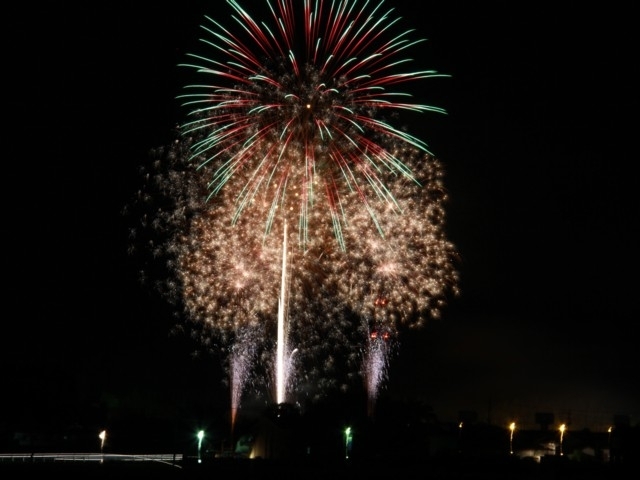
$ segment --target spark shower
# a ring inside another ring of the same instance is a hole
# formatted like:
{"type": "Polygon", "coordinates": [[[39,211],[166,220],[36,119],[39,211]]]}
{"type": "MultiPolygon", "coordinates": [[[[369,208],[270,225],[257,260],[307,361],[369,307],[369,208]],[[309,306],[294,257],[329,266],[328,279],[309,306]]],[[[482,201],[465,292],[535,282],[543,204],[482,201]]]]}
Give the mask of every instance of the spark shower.
{"type": "Polygon", "coordinates": [[[190,54],[182,65],[196,78],[178,97],[187,113],[174,142],[153,152],[153,163],[145,169],[146,181],[139,198],[152,208],[142,216],[153,258],[165,259],[166,279],[159,282],[168,299],[174,301],[182,323],[194,327],[202,343],[221,353],[228,370],[232,402],[232,426],[246,385],[264,384],[276,403],[292,402],[295,395],[319,396],[328,388],[346,388],[359,378],[373,402],[385,375],[389,354],[400,345],[399,337],[440,314],[450,295],[458,294],[457,252],[445,233],[443,167],[422,140],[397,123],[404,113],[445,113],[443,109],[414,102],[413,96],[401,88],[406,84],[447,76],[432,70],[409,69],[414,62],[409,55],[423,40],[411,38],[413,31],[401,29],[402,19],[382,0],[376,2],[352,0],[319,1],[266,0],[254,15],[233,0],[228,0],[230,18],[204,17],[200,53],[190,54]]]}

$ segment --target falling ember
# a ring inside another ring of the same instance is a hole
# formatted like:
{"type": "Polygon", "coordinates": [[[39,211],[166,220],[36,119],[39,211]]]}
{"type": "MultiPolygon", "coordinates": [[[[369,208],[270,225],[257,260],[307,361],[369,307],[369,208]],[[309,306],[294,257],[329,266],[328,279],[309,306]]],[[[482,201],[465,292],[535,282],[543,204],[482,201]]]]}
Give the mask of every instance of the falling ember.
{"type": "Polygon", "coordinates": [[[256,359],[256,347],[259,343],[256,340],[257,333],[245,328],[240,331],[236,334],[235,341],[231,349],[229,361],[230,388],[231,398],[231,432],[233,435],[238,411],[246,384],[252,372],[252,368],[256,359]]]}
{"type": "Polygon", "coordinates": [[[371,418],[374,414],[375,406],[378,397],[380,386],[387,379],[389,355],[392,341],[391,334],[387,331],[382,331],[372,330],[369,337],[363,359],[363,373],[367,395],[367,413],[371,418]]]}

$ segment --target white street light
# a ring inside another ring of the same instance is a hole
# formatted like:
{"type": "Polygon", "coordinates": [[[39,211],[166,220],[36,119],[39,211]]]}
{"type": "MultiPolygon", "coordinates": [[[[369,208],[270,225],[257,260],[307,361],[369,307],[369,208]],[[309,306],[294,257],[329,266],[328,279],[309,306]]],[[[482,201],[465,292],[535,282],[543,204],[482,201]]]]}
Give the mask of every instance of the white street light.
{"type": "Polygon", "coordinates": [[[200,430],[197,434],[198,442],[198,463],[200,463],[202,462],[201,455],[201,449],[202,443],[204,436],[204,430],[200,430]]]}
{"type": "Polygon", "coordinates": [[[101,454],[103,457],[100,461],[104,461],[104,448],[105,443],[107,435],[107,434],[106,430],[102,430],[99,434],[98,436],[101,442],[100,445],[100,450],[101,454]]]}

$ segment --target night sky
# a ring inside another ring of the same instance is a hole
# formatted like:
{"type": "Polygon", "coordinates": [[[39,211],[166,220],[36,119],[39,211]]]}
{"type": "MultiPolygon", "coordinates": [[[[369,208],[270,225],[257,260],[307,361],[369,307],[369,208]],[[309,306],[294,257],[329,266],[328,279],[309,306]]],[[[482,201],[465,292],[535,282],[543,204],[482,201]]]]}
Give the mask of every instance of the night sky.
{"type": "MultiPolygon", "coordinates": [[[[550,412],[577,428],[605,428],[616,414],[628,414],[634,424],[640,422],[640,363],[638,359],[638,314],[637,83],[638,37],[631,5],[609,4],[560,9],[552,2],[422,2],[418,15],[413,1],[387,0],[385,5],[396,8],[405,25],[429,41],[418,50],[422,63],[452,77],[425,81],[416,93],[424,101],[445,108],[449,115],[425,114],[411,120],[411,132],[426,141],[446,167],[448,236],[460,252],[461,297],[451,298],[442,318],[403,336],[381,396],[430,405],[442,420],[456,420],[459,411],[476,411],[480,420],[501,423],[511,418],[534,425],[534,412],[550,412]]],[[[130,220],[121,213],[140,186],[139,167],[149,161],[151,149],[169,143],[184,112],[177,99],[187,75],[177,65],[198,48],[204,14],[227,22],[228,12],[213,1],[170,2],[147,11],[119,1],[100,3],[34,2],[5,11],[4,43],[5,114],[3,152],[5,257],[3,292],[5,310],[1,339],[4,426],[20,419],[49,418],[94,405],[145,405],[166,415],[181,414],[193,408],[218,410],[229,402],[213,358],[193,356],[194,344],[169,334],[174,323],[169,306],[137,282],[137,264],[128,254],[130,220]]]]}

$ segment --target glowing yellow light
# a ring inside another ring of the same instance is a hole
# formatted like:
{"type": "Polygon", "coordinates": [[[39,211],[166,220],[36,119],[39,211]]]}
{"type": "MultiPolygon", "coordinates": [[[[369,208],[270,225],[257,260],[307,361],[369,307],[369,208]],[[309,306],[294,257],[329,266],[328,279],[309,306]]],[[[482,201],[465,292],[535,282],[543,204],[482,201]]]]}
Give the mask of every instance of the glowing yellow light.
{"type": "Polygon", "coordinates": [[[511,422],[509,426],[510,432],[510,454],[513,454],[513,436],[516,426],[515,422],[511,422]]]}

